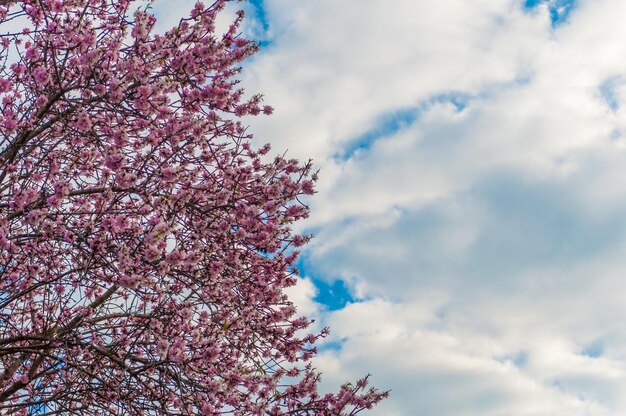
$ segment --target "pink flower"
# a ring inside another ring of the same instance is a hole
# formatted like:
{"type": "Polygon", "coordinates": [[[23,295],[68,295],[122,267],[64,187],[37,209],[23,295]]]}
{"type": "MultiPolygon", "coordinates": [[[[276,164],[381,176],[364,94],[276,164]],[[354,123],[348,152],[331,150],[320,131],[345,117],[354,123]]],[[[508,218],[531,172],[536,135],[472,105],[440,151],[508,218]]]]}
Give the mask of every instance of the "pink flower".
{"type": "Polygon", "coordinates": [[[59,0],[55,0],[52,2],[51,9],[52,11],[57,13],[62,12],[65,10],[64,4],[63,1],[59,0]]]}
{"type": "Polygon", "coordinates": [[[10,90],[12,86],[11,82],[9,80],[2,78],[0,78],[0,93],[4,93],[10,90]]]}
{"type": "Polygon", "coordinates": [[[84,112],[82,112],[77,115],[75,123],[76,128],[81,131],[87,131],[91,129],[92,125],[90,115],[84,112]]]}
{"type": "Polygon", "coordinates": [[[51,79],[49,71],[44,67],[37,67],[33,72],[33,76],[36,83],[40,85],[44,85],[48,83],[51,79]]]}
{"type": "Polygon", "coordinates": [[[161,174],[164,180],[172,180],[177,170],[174,167],[170,166],[166,166],[161,169],[161,174]]]}
{"type": "Polygon", "coordinates": [[[309,195],[313,195],[314,193],[313,182],[309,180],[306,180],[302,182],[301,187],[302,191],[306,194],[309,195]]]}
{"type": "Polygon", "coordinates": [[[119,169],[123,166],[124,157],[121,154],[117,153],[110,153],[105,159],[105,166],[113,171],[117,171],[119,169]]]}
{"type": "Polygon", "coordinates": [[[161,339],[157,342],[156,351],[159,356],[164,357],[166,356],[169,349],[169,343],[164,339],[161,339]]]}
{"type": "Polygon", "coordinates": [[[11,116],[5,116],[5,117],[2,121],[2,126],[5,132],[5,133],[9,134],[15,131],[18,125],[16,120],[11,116]]]}
{"type": "Polygon", "coordinates": [[[137,178],[138,177],[134,174],[129,172],[121,172],[116,175],[116,184],[121,188],[129,188],[133,186],[137,178]]]}

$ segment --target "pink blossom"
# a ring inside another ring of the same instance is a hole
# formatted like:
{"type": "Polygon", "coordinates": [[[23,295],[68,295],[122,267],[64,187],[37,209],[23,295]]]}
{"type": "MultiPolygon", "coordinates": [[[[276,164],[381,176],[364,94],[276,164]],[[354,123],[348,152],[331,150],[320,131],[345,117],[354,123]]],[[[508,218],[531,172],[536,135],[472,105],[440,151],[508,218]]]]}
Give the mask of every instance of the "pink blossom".
{"type": "Polygon", "coordinates": [[[36,83],[40,85],[44,85],[48,83],[51,79],[50,74],[47,68],[43,67],[37,67],[33,72],[33,76],[36,83]]]}
{"type": "Polygon", "coordinates": [[[124,163],[124,156],[118,153],[111,153],[106,157],[104,162],[106,167],[114,171],[116,171],[122,167],[124,163]]]}
{"type": "Polygon", "coordinates": [[[0,93],[4,93],[10,90],[10,89],[12,85],[10,81],[6,79],[2,78],[0,78],[0,93]]]}
{"type": "Polygon", "coordinates": [[[92,126],[92,122],[90,116],[90,115],[85,112],[81,112],[76,116],[76,120],[75,124],[77,128],[81,131],[85,131],[89,130],[92,126]]]}
{"type": "Polygon", "coordinates": [[[174,176],[176,172],[176,168],[175,168],[171,166],[166,166],[161,169],[161,174],[164,180],[171,180],[174,176]]]}
{"type": "Polygon", "coordinates": [[[327,332],[301,336],[311,320],[298,316],[283,291],[295,282],[297,249],[310,238],[292,234],[292,222],[308,215],[308,208],[299,201],[300,194],[313,194],[316,177],[311,162],[266,157],[271,147],[254,141],[237,115],[272,113],[259,94],[248,95],[237,87],[240,62],[256,50],[255,43],[241,36],[242,12],[225,31],[215,29],[216,18],[231,0],[198,2],[182,21],[161,35],[151,33],[157,19],[135,1],[41,0],[0,5],[0,20],[17,12],[11,24],[24,24],[0,39],[2,51],[16,51],[16,61],[0,69],[1,122],[4,140],[0,202],[0,294],[2,313],[0,356],[0,407],[19,415],[33,413],[32,399],[45,401],[46,412],[69,414],[157,414],[167,416],[186,414],[221,415],[234,409],[242,415],[315,414],[345,416],[369,409],[387,394],[366,388],[366,381],[337,389],[336,394],[319,395],[319,378],[310,361],[317,351],[310,346],[327,332]],[[298,369],[289,370],[288,362],[297,362],[298,369]]]}

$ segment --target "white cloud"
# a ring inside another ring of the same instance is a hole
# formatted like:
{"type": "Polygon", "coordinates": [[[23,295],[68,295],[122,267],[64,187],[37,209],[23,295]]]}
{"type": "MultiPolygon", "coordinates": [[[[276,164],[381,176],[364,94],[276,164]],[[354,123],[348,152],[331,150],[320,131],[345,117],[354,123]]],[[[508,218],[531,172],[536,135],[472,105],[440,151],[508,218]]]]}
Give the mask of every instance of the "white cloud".
{"type": "MultiPolygon", "coordinates": [[[[626,262],[626,184],[626,26],[622,24],[626,3],[615,0],[579,1],[565,24],[552,29],[547,6],[524,12],[521,0],[397,0],[263,0],[268,21],[267,46],[246,67],[244,84],[250,93],[262,91],[277,111],[273,117],[250,120],[259,142],[272,141],[275,150],[304,158],[313,156],[322,169],[318,195],[312,201],[313,215],[307,224],[318,235],[306,253],[307,274],[319,278],[340,276],[364,302],[351,304],[339,311],[326,311],[313,301],[316,291],[308,278],[289,292],[304,314],[320,315],[332,328],[332,343],[341,343],[341,348],[326,348],[317,361],[329,388],[372,371],[374,385],[393,389],[391,398],[376,411],[380,415],[604,416],[625,413],[626,361],[626,262]],[[395,129],[379,131],[381,121],[409,109],[417,117],[396,123],[395,129]],[[447,101],[456,93],[467,101],[463,107],[447,101]],[[370,133],[360,148],[354,142],[370,133]]],[[[258,21],[243,29],[252,34],[261,31],[258,21]]]]}
{"type": "Polygon", "coordinates": [[[288,147],[297,155],[326,158],[334,152],[337,146],[375,126],[377,117],[386,112],[417,105],[435,93],[460,90],[474,92],[492,84],[507,83],[527,74],[536,46],[545,38],[549,25],[546,17],[538,18],[525,14],[512,2],[494,1],[466,2],[457,0],[431,1],[400,0],[393,3],[378,0],[360,1],[265,0],[265,5],[270,22],[270,45],[247,71],[247,84],[261,87],[277,110],[275,118],[255,122],[255,128],[265,137],[271,137],[280,149],[288,147]]]}
{"type": "Polygon", "coordinates": [[[298,315],[309,316],[316,316],[319,312],[321,306],[313,300],[317,294],[317,289],[310,279],[305,277],[303,278],[298,278],[297,284],[285,290],[285,292],[289,298],[294,304],[296,306],[298,315]]]}
{"type": "MultiPolygon", "coordinates": [[[[558,339],[542,338],[538,344],[549,348],[530,352],[532,361],[536,353],[540,360],[526,364],[530,369],[515,363],[516,357],[506,355],[507,348],[502,341],[476,331],[465,331],[453,327],[441,328],[442,318],[426,317],[412,306],[402,306],[376,301],[350,306],[336,314],[330,322],[333,327],[348,339],[340,351],[326,351],[318,359],[319,365],[324,369],[327,383],[333,385],[358,376],[361,369],[367,368],[374,372],[373,382],[392,388],[392,398],[373,414],[390,415],[428,414],[439,415],[607,415],[611,413],[604,403],[594,397],[585,397],[589,391],[574,387],[595,386],[625,378],[623,368],[615,369],[612,363],[593,363],[594,360],[576,355],[558,339]],[[558,380],[551,374],[537,375],[549,371],[556,361],[568,368],[565,379],[561,366],[558,380]],[[353,325],[366,320],[370,325],[353,325]],[[580,379],[582,386],[574,386],[580,379]]],[[[614,389],[613,394],[619,399],[619,390],[614,389]]]]}

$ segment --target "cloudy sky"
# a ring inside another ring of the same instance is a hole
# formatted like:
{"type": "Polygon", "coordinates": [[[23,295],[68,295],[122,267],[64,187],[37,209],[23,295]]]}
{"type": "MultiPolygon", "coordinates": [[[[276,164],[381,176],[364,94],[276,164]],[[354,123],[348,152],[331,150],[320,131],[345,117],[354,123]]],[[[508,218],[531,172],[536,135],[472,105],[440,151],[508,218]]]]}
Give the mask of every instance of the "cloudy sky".
{"type": "MultiPolygon", "coordinates": [[[[388,416],[565,416],[626,414],[626,55],[626,2],[619,0],[259,0],[243,5],[249,16],[244,31],[263,43],[261,52],[245,64],[244,84],[248,92],[264,92],[266,102],[277,108],[273,116],[249,121],[259,143],[272,142],[273,149],[302,159],[313,158],[320,169],[319,192],[311,202],[312,216],[302,228],[317,235],[299,262],[305,278],[291,293],[303,312],[330,326],[333,333],[316,361],[328,389],[371,372],[374,386],[392,390],[392,396],[372,414],[388,416]]],[[[169,11],[188,9],[191,0],[166,0],[169,11]]]]}

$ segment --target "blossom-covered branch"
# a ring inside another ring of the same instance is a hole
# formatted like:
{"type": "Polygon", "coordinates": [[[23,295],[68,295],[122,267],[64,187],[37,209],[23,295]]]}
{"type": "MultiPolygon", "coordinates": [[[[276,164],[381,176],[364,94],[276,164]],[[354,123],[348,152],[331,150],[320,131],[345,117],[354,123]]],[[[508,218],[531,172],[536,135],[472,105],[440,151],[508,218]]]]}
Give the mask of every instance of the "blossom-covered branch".
{"type": "Polygon", "coordinates": [[[269,146],[255,147],[238,117],[272,112],[259,95],[246,99],[237,85],[238,64],[257,50],[256,44],[239,36],[242,12],[223,35],[215,32],[215,18],[229,1],[199,2],[177,26],[162,34],[154,33],[155,17],[129,0],[28,0],[0,2],[0,181],[0,414],[140,415],[292,415],[352,415],[371,407],[387,394],[366,388],[366,379],[342,387],[337,394],[318,394],[319,376],[310,364],[320,334],[300,335],[310,322],[298,316],[282,289],[294,284],[297,250],[309,237],[291,233],[290,224],[307,216],[308,210],[297,198],[312,193],[316,177],[311,162],[268,157],[269,146]],[[3,24],[24,23],[18,32],[2,32],[3,24]]]}

